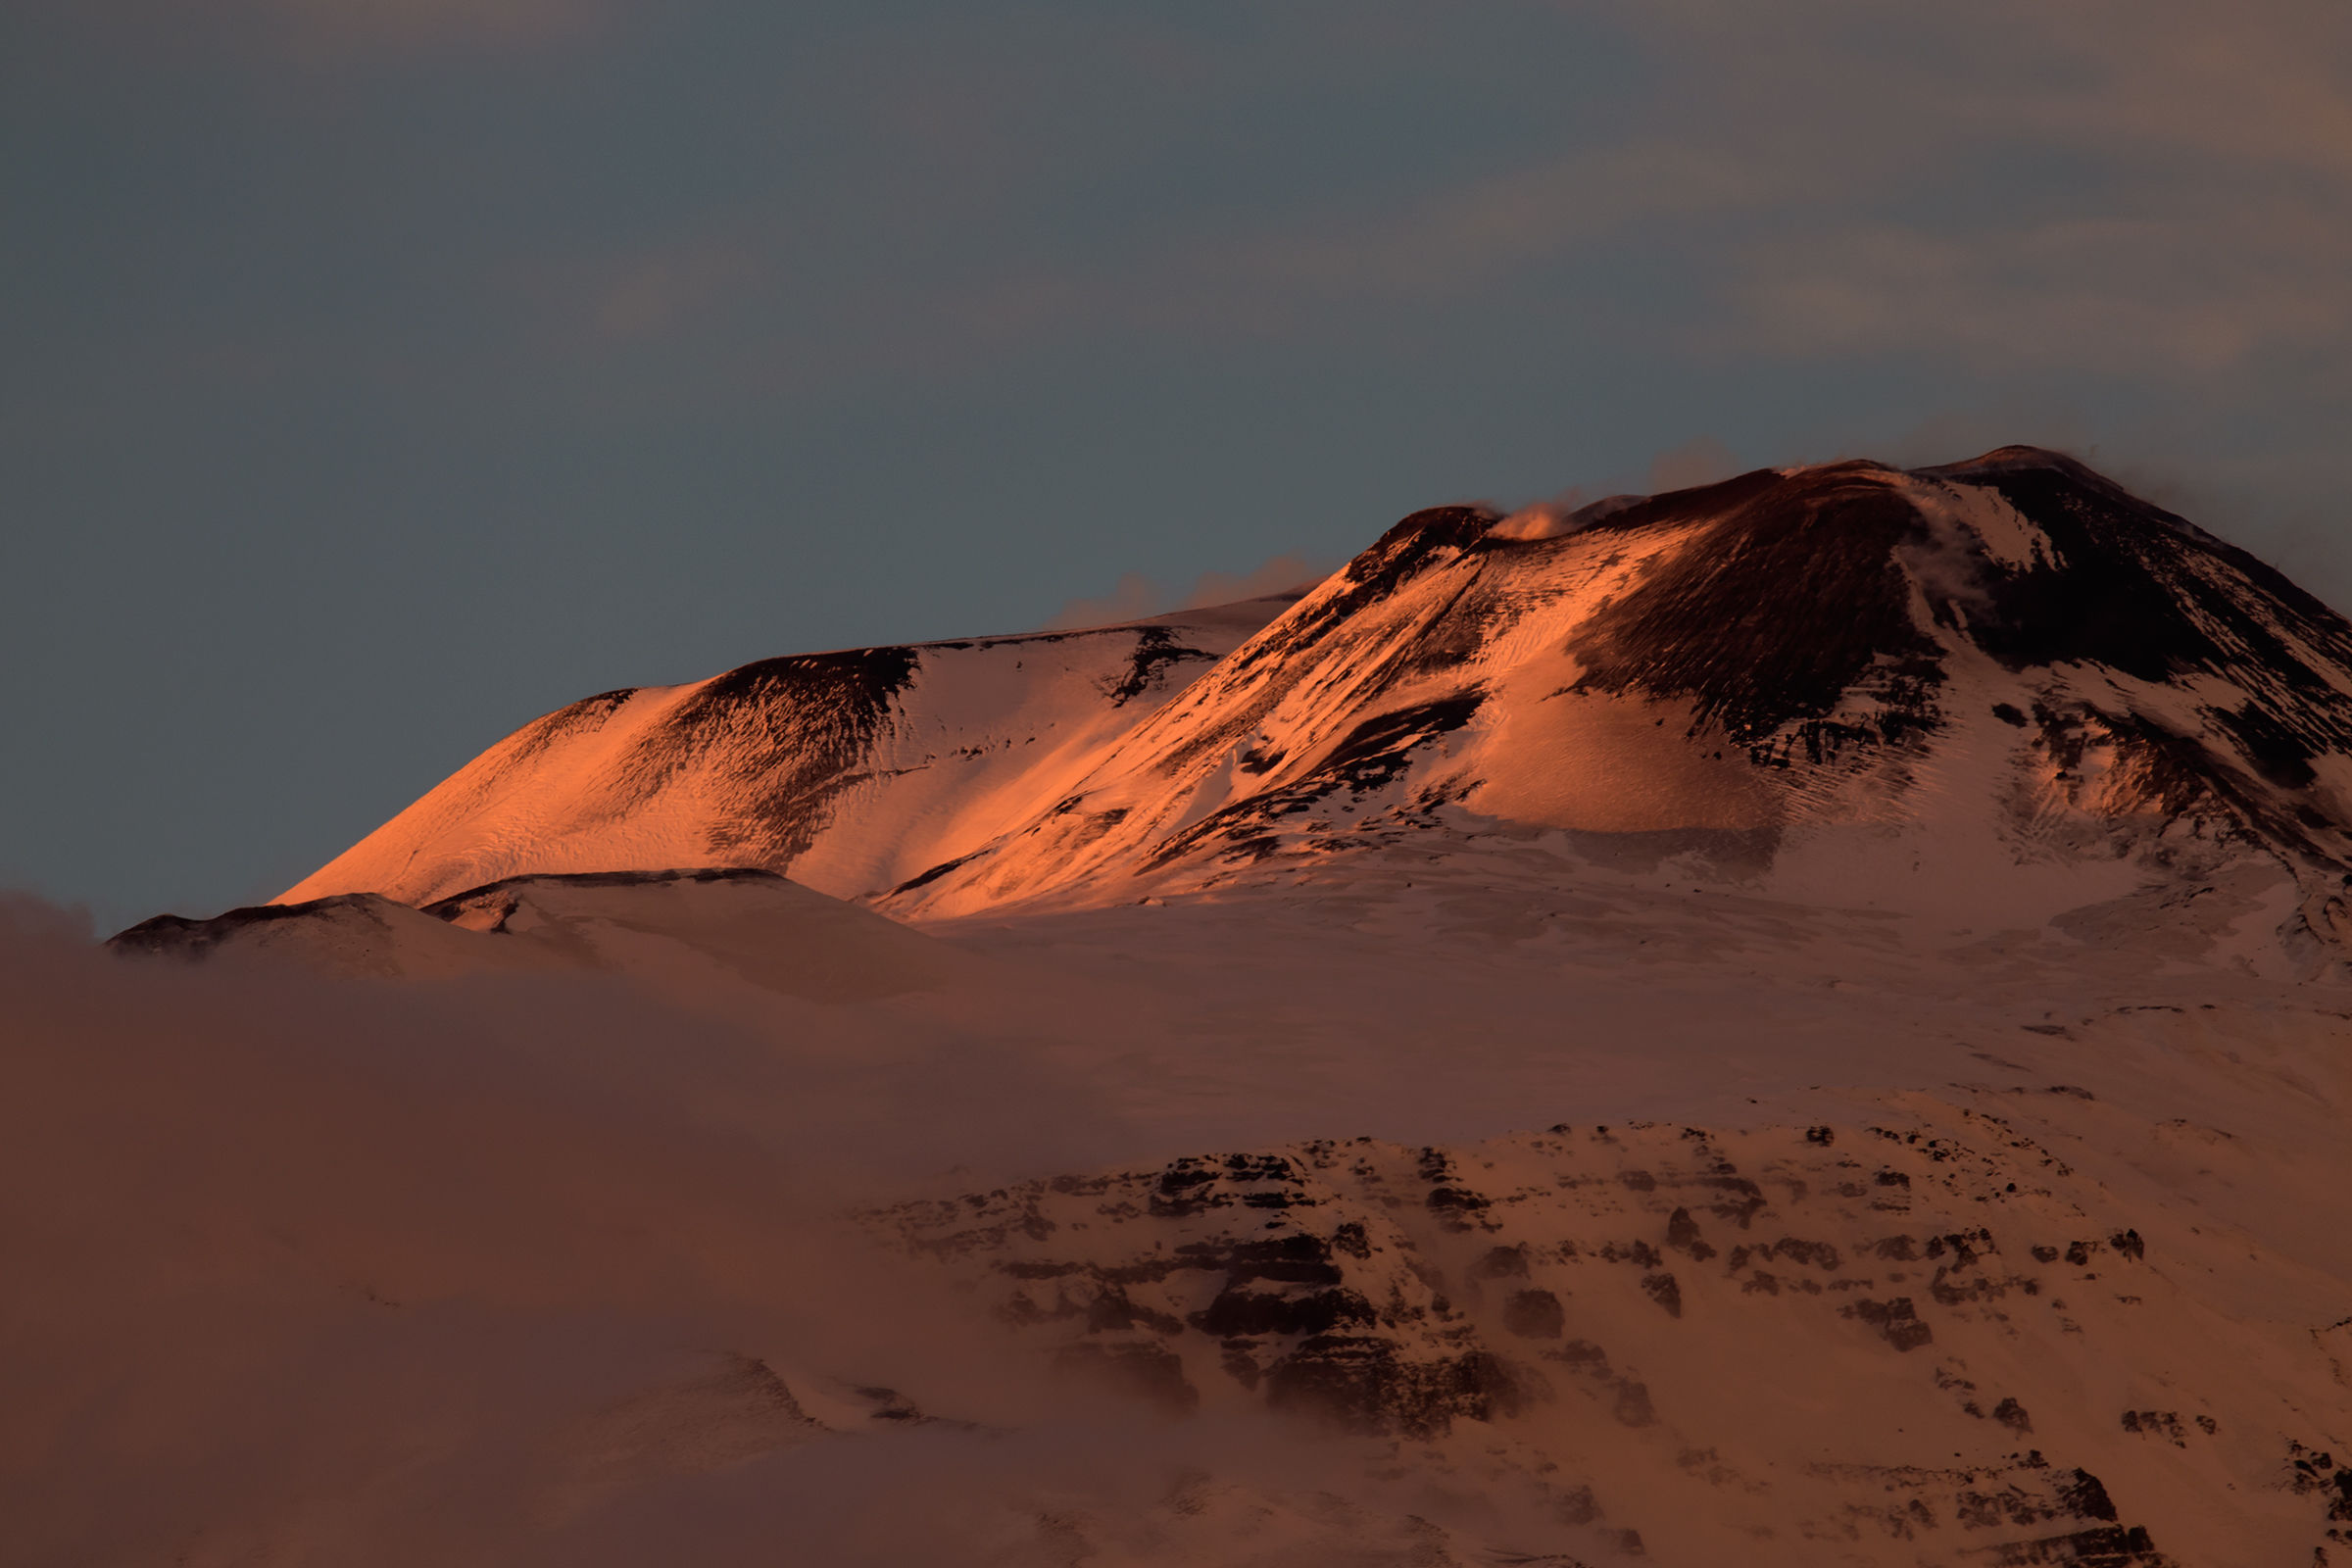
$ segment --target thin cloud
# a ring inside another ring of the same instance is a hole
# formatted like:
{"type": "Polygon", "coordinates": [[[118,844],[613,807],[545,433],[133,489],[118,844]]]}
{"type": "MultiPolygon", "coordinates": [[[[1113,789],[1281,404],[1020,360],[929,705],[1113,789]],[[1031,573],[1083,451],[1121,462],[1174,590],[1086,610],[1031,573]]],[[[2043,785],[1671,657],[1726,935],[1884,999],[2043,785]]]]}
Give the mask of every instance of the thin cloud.
{"type": "Polygon", "coordinates": [[[2352,235],[2294,221],[2294,213],[2241,214],[2203,222],[2088,220],[1962,236],[1888,225],[1862,226],[1750,247],[1732,290],[1745,319],[1734,341],[1746,349],[1807,357],[1916,351],[1948,352],[1988,368],[2023,366],[2200,374],[2236,367],[2269,347],[2341,339],[2352,326],[2352,235]]]}
{"type": "Polygon", "coordinates": [[[525,51],[571,41],[600,27],[610,18],[607,0],[263,0],[263,9],[278,26],[285,41],[302,51],[332,55],[401,53],[458,48],[525,51]]]}
{"type": "MultiPolygon", "coordinates": [[[[199,7],[172,0],[72,0],[74,21],[102,31],[122,46],[164,49],[198,38],[219,41],[263,60],[319,67],[363,59],[466,53],[527,53],[566,45],[602,32],[629,0],[224,0],[199,7]]],[[[67,0],[30,0],[31,4],[65,12],[67,0]]]]}
{"type": "Polygon", "coordinates": [[[595,335],[609,340],[627,341],[660,336],[723,303],[728,295],[754,284],[760,274],[758,260],[747,245],[724,239],[688,241],[626,260],[610,270],[593,288],[589,315],[595,335]]]}
{"type": "Polygon", "coordinates": [[[1238,574],[1212,570],[1203,573],[1178,605],[1178,609],[1192,609],[1239,602],[1311,585],[1329,575],[1337,564],[1294,554],[1278,555],[1250,571],[1238,574]]]}
{"type": "MultiPolygon", "coordinates": [[[[624,1399],[708,1375],[731,1353],[762,1357],[803,1392],[863,1382],[921,1389],[934,1409],[1026,1432],[1031,1465],[1062,1450],[1054,1424],[1107,1419],[1122,1452],[1134,1420],[1040,1378],[1024,1352],[839,1220],[844,1204],[907,1186],[936,1191],[945,1162],[1030,1158],[1105,1116],[1095,1091],[1075,1076],[973,1068],[997,1048],[933,1021],[908,1028],[813,1006],[771,1038],[602,983],[395,988],[272,964],[138,963],[92,947],[58,910],[0,896],[0,983],[11,999],[10,1049],[0,1060],[0,1270],[38,1289],[13,1292],[0,1366],[0,1515],[10,1520],[10,1560],[249,1561],[292,1542],[338,1563],[450,1561],[469,1546],[496,1560],[580,1561],[600,1523],[543,1509],[552,1440],[624,1399]],[[1021,1122],[1009,1141],[973,1144],[958,1127],[1021,1122]]],[[[988,1436],[941,1432],[773,1460],[764,1484],[819,1469],[880,1497],[922,1496],[932,1484],[986,1504],[988,1436]]],[[[723,1510],[676,1523],[699,1534],[725,1527],[723,1510]]],[[[673,1533],[670,1554],[713,1560],[673,1533]]]]}
{"type": "MultiPolygon", "coordinates": [[[[893,264],[836,276],[770,215],[730,213],[596,270],[572,297],[595,341],[656,340],[692,321],[727,325],[730,387],[837,392],[844,378],[931,381],[1054,347],[1139,341],[1216,347],[1326,343],[1422,329],[1437,311],[1519,311],[1535,332],[1575,332],[1693,362],[1954,353],[1974,368],[2065,366],[2094,373],[2197,378],[2283,346],[2343,345],[2352,324],[2352,59],[2325,9],[2274,3],[2223,22],[2187,4],[2040,8],[2004,3],[1961,17],[1825,0],[1765,14],[1718,0],[1667,0],[1657,7],[1597,7],[1651,56],[1605,137],[1538,129],[1489,167],[1329,195],[1305,190],[1281,218],[1237,219],[1079,248],[991,247],[987,222],[956,193],[975,181],[993,210],[1051,200],[1062,162],[1014,120],[974,112],[986,172],[867,216],[894,235],[893,264]],[[954,225],[953,268],[919,259],[954,225]],[[821,318],[788,302],[823,297],[821,318]]],[[[926,168],[961,114],[883,126],[918,138],[926,168]]],[[[444,25],[452,0],[375,0],[420,24],[444,25]]],[[[360,1],[269,0],[303,14],[374,15],[360,1]]],[[[504,0],[545,22],[589,0],[504,0]]]]}
{"type": "Polygon", "coordinates": [[[1646,475],[1648,492],[1655,494],[1706,485],[1738,473],[1740,462],[1730,448],[1716,437],[1702,435],[1658,454],[1650,463],[1646,475]]]}
{"type": "Polygon", "coordinates": [[[1067,630],[1116,624],[1143,618],[1155,613],[1165,601],[1165,590],[1142,573],[1131,571],[1123,574],[1110,594],[1095,597],[1084,597],[1068,600],[1041,630],[1067,630]]]}
{"type": "MultiPolygon", "coordinates": [[[[1347,1032],[1348,1087],[1337,1099],[1293,1088],[1203,1102],[1192,1074],[1206,1048],[1231,1081],[1262,1081],[1255,1032],[1216,1045],[1230,1019],[1146,981],[1068,969],[1056,956],[990,960],[951,986],[882,1006],[805,1004],[774,1014],[674,1006],[609,974],[396,983],[271,962],[129,960],[95,947],[64,912],[0,894],[0,990],[11,1005],[0,1073],[0,1274],[12,1282],[0,1350],[0,1511],[12,1562],[703,1563],[961,1563],[993,1533],[1018,1544],[1045,1512],[1072,1508],[1132,1520],[1198,1471],[1306,1498],[1352,1494],[1375,1518],[1429,1511],[1360,1479],[1347,1445],[1300,1442],[1280,1414],[1245,1410],[1177,1424],[1051,1371],[1046,1350],[946,1289],[936,1268],[880,1247],[844,1212],[900,1197],[940,1198],[1040,1176],[1296,1137],[1302,1104],[1379,1133],[1404,1121],[1452,1137],[1432,1107],[1425,1022],[1347,1032]],[[852,1437],[777,1434],[775,1409],[675,1402],[753,1357],[852,1437]],[[887,1387],[945,1422],[863,1421],[861,1390],[887,1387]],[[1103,1041],[1171,1074],[1139,1094],[1100,1068],[1103,1041]]],[[[1325,983],[1282,968],[1268,981],[1288,1003],[1325,983]]],[[[1283,1553],[1284,1562],[1363,1561],[1340,1544],[1283,1553]]],[[[1525,1102],[1517,1088],[1474,1115],[1506,1118],[1525,1102]]],[[[1239,1545],[1208,1540],[1201,1561],[1241,1561],[1239,1545]]]]}
{"type": "Polygon", "coordinates": [[[995,346],[1129,331],[1244,340],[1312,337],[1366,307],[1476,300],[1527,290],[1561,268],[1638,257],[1663,244],[1684,256],[1698,297],[1666,319],[1612,306],[1610,323],[1708,359],[1727,353],[1960,352],[1988,365],[2065,361],[2101,370],[2201,375],[2278,344],[2340,340],[2352,327],[2352,48],[2333,8],[2275,3],[2225,19],[2193,5],[1995,6],[1991,13],[1903,15],[1836,0],[1766,14],[1710,0],[1637,11],[1603,7],[1654,50],[1658,85],[1627,109],[1613,144],[1573,146],[1345,212],[1306,204],[1292,219],[1165,245],[1139,264],[1038,268],[972,279],[940,314],[949,334],[995,346]],[[2054,212],[1998,193],[2017,160],[2076,166],[2044,193],[2054,212]]]}
{"type": "Polygon", "coordinates": [[[1313,585],[1337,569],[1337,562],[1285,552],[1247,571],[1238,573],[1205,570],[1186,593],[1176,594],[1140,572],[1126,572],[1109,595],[1072,599],[1041,629],[1065,630],[1123,623],[1177,610],[1189,610],[1231,604],[1313,585]]]}

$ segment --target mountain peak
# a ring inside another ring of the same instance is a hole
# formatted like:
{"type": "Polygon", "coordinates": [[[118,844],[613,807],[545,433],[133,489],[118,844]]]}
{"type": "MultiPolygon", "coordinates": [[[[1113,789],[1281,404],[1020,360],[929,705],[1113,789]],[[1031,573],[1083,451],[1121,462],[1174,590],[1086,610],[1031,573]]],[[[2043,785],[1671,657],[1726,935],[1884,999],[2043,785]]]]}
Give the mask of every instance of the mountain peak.
{"type": "Polygon", "coordinates": [[[2331,936],[2352,848],[2352,625],[2270,568],[2057,452],[2016,445],[1953,465],[1905,470],[1867,461],[1755,471],[1661,496],[1611,498],[1559,519],[1459,504],[1413,513],[1306,595],[1073,633],[771,660],[702,683],[582,704],[518,732],[287,896],[373,890],[418,904],[511,874],[749,863],[906,913],[955,914],[1038,900],[1096,903],[1286,877],[1344,884],[1357,852],[1410,845],[1434,855],[1490,834],[1557,834],[1594,854],[1679,860],[1676,874],[1867,904],[1934,904],[1939,863],[2031,925],[2041,901],[2112,896],[2253,855],[2297,883],[2290,936],[2331,936]]]}
{"type": "Polygon", "coordinates": [[[1910,470],[1935,477],[1977,478],[2003,472],[2041,469],[2062,473],[2073,479],[2110,489],[2121,488],[2087,465],[2064,452],[2029,444],[2007,444],[1961,462],[1910,470]]]}

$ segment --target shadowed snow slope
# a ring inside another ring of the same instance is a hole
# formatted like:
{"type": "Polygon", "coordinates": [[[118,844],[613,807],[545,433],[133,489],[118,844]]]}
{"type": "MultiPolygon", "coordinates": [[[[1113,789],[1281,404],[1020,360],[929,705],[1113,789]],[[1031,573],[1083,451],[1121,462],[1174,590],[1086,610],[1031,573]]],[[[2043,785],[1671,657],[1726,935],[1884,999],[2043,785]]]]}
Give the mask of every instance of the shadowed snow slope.
{"type": "Polygon", "coordinates": [[[1276,875],[1402,840],[1435,850],[1497,827],[1552,831],[1598,854],[1674,858],[1681,875],[1810,902],[1941,909],[1961,924],[2025,923],[2252,858],[2282,871],[2278,926],[2296,944],[2340,942],[2352,775],[2352,625],[2267,566],[2057,454],[2010,447],[1966,464],[1905,472],[1862,462],[1750,475],[1553,517],[1452,507],[1414,514],[1296,604],[1270,600],[1102,631],[777,659],[684,688],[606,694],[526,726],[283,897],[368,891],[418,904],[500,875],[708,864],[759,865],[913,916],[961,915],[1029,901],[1096,905],[1276,875]]]}
{"type": "Polygon", "coordinates": [[[288,957],[343,972],[419,979],[497,971],[593,969],[621,972],[679,995],[732,980],[812,1002],[858,1000],[897,994],[935,983],[959,960],[952,949],[868,910],[816,894],[770,872],[740,870],[515,876],[415,908],[369,893],[232,910],[205,922],[165,915],[141,923],[112,939],[117,950],[203,957],[288,957]]]}
{"type": "Polygon", "coordinates": [[[2346,984],[2254,972],[2229,933],[2261,906],[2242,867],[2179,906],[2126,899],[2025,929],[1955,935],[1902,911],[1812,907],[1588,858],[1560,836],[1464,831],[1446,856],[1375,844],[1339,879],[928,922],[925,935],[760,874],[508,882],[419,911],[368,896],[123,941],[354,962],[343,922],[560,961],[546,973],[355,980],[298,963],[122,961],[0,942],[15,1049],[0,1057],[0,1264],[24,1281],[0,1346],[0,1506],[31,1561],[716,1563],[917,1564],[1479,1568],[1483,1565],[2301,1568],[2351,1546],[2352,1208],[2346,984]],[[715,943],[788,971],[812,922],[884,963],[959,954],[922,988],[813,1001],[684,952],[715,943]],[[646,988],[610,926],[674,941],[689,988],[646,988]],[[560,960],[574,946],[620,953],[618,978],[560,960]]]}
{"type": "Polygon", "coordinates": [[[2343,1568],[2352,1534],[2352,973],[2343,947],[2352,626],[2259,564],[2056,455],[2015,448],[1942,470],[1838,464],[1554,514],[1421,513],[1308,594],[1086,632],[778,659],[688,687],[598,697],[527,726],[271,906],[132,928],[116,951],[228,960],[121,962],[0,916],[0,1561],[864,1564],[1774,1568],[2343,1568]]]}

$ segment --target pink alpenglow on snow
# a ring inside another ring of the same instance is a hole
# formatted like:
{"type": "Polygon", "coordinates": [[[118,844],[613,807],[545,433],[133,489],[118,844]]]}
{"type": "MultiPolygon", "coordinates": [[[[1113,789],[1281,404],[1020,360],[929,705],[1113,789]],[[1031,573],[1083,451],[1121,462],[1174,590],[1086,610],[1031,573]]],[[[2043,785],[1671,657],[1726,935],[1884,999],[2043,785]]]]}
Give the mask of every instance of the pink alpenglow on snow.
{"type": "Polygon", "coordinates": [[[17,1040],[0,1104],[0,1270],[18,1282],[0,1349],[0,1519],[24,1562],[1291,1564],[2225,1565],[2352,1563],[2352,624],[2261,563],[2056,453],[2013,447],[1937,469],[1838,463],[1557,510],[1419,512],[1305,590],[1105,627],[776,658],[687,686],[604,693],[525,725],[270,906],[135,925],[102,953],[28,906],[0,935],[17,1040]]]}
{"type": "Polygon", "coordinates": [[[2253,858],[2296,884],[2288,936],[2333,943],[2352,844],[2352,625],[2259,562],[2054,453],[2010,447],[1946,467],[1902,472],[1867,463],[1751,473],[1690,491],[1611,499],[1541,523],[1465,507],[1415,514],[1310,592],[1097,630],[778,658],[685,687],[605,693],[526,725],[281,899],[368,891],[416,905],[518,873],[752,865],[909,916],[1108,904],[1287,875],[1345,879],[1349,857],[1376,844],[1438,852],[1482,833],[1587,844],[1598,855],[1682,855],[1696,877],[1819,902],[1928,908],[1975,925],[2007,908],[2052,910],[2253,858]]]}

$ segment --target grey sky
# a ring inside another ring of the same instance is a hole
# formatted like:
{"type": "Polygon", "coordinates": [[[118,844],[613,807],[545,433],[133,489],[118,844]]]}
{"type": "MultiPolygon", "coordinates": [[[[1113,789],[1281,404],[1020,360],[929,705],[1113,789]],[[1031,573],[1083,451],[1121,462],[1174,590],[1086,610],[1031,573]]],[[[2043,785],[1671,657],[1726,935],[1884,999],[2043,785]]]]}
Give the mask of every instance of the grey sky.
{"type": "Polygon", "coordinates": [[[0,633],[12,685],[0,880],[92,906],[102,923],[264,898],[330,857],[516,723],[596,689],[690,678],[777,652],[1032,627],[1138,573],[1168,591],[1285,553],[1337,560],[1423,504],[1623,487],[1708,468],[1856,455],[1949,460],[2009,439],[2066,445],[2352,604],[2341,498],[2352,469],[2352,12],[2334,1],[2094,0],[1936,7],[1834,1],[1650,0],[1643,4],[785,4],[764,0],[0,0],[0,633]]]}

